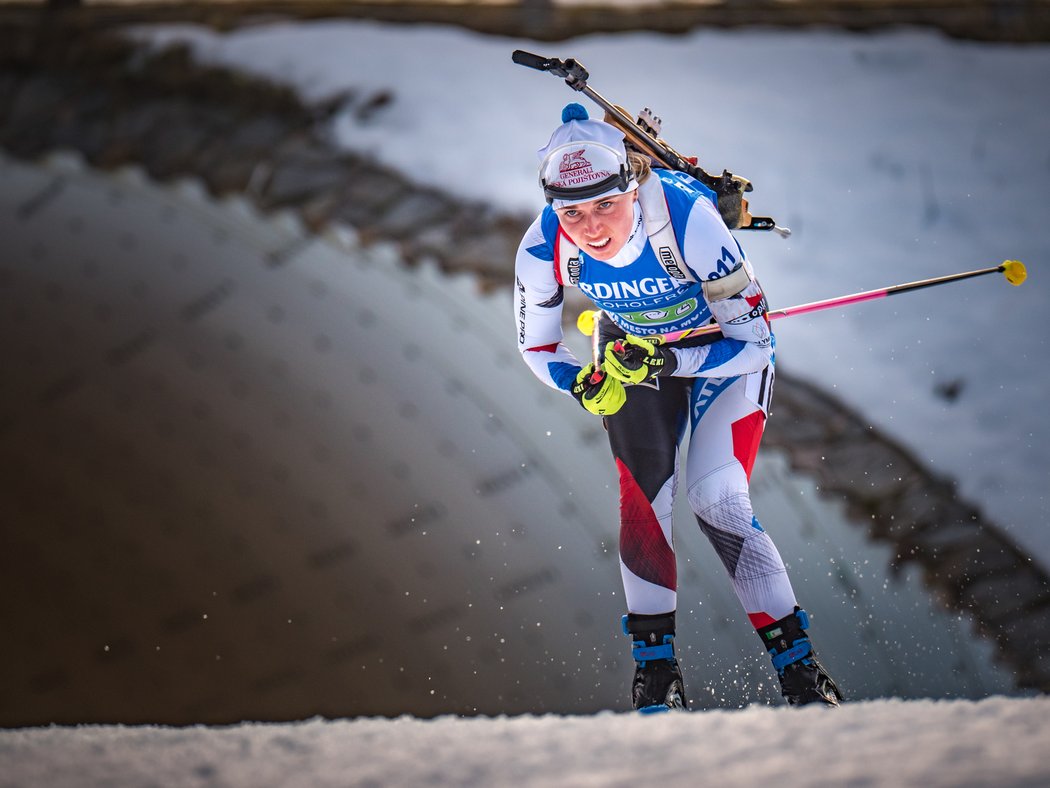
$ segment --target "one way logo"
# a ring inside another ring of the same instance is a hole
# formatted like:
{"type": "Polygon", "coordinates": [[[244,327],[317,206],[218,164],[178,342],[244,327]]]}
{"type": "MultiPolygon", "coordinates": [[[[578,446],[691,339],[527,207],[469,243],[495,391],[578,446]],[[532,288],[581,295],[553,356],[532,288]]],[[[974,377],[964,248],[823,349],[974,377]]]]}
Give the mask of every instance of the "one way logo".
{"type": "Polygon", "coordinates": [[[749,312],[727,321],[728,325],[739,325],[747,323],[766,314],[768,307],[764,295],[760,294],[746,297],[746,301],[751,308],[749,312]]]}

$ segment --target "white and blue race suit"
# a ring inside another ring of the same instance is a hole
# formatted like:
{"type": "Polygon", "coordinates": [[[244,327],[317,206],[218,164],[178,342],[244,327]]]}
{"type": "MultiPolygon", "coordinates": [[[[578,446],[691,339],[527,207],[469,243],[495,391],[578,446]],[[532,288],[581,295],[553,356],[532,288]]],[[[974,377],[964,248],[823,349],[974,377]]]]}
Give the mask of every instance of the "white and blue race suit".
{"type": "MultiPolygon", "coordinates": [[[[620,482],[620,565],[629,613],[654,615],[673,611],[677,608],[677,571],[673,547],[671,514],[685,429],[691,429],[685,468],[690,506],[729,573],[738,597],[756,629],[792,614],[797,603],[781,557],[752,511],[748,485],[767,414],[773,378],[774,342],[766,314],[766,302],[747,257],[718,214],[715,194],[687,174],[655,169],[649,176],[659,178],[681,255],[696,282],[673,278],[662,266],[646,234],[640,202],[636,200],[633,230],[621,251],[604,263],[580,251],[577,287],[601,310],[599,347],[624,334],[665,337],[679,362],[673,377],[658,378],[656,385],[628,386],[626,405],[605,421],[620,482]],[[709,302],[699,281],[724,278],[741,266],[747,271],[746,287],[731,296],[709,302]],[[690,337],[688,331],[716,321],[722,333],[690,337]]],[[[582,365],[563,342],[562,313],[565,286],[558,263],[559,245],[567,242],[555,212],[548,205],[527,230],[517,252],[515,310],[519,352],[537,377],[549,386],[568,394],[582,365]]]]}

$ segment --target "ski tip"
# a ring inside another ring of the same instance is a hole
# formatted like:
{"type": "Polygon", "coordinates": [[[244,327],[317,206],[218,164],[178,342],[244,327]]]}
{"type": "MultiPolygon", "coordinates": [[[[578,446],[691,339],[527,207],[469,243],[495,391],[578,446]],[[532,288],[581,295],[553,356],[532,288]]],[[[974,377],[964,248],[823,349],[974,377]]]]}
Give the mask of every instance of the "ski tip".
{"type": "Polygon", "coordinates": [[[665,704],[655,704],[653,705],[647,706],[637,709],[638,713],[646,715],[658,714],[668,712],[672,709],[665,704]]]}
{"type": "Polygon", "coordinates": [[[1022,262],[1017,260],[1005,260],[1000,268],[1007,280],[1011,285],[1018,286],[1022,284],[1027,278],[1026,268],[1022,262]]]}

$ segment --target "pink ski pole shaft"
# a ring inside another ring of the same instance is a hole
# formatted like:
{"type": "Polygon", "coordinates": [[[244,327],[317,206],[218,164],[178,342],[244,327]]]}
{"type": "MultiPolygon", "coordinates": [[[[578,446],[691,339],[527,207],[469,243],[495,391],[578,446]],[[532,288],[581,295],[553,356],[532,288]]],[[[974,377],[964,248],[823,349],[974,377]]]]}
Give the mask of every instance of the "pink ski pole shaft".
{"type": "MultiPolygon", "coordinates": [[[[1007,260],[998,266],[907,283],[817,301],[769,311],[767,315],[770,320],[846,306],[867,301],[879,299],[902,293],[993,273],[1003,273],[1010,284],[1018,286],[1026,280],[1026,268],[1020,261],[1007,260]]],[[[696,334],[711,333],[721,330],[716,323],[693,332],[696,334]]]]}
{"type": "Polygon", "coordinates": [[[768,315],[770,319],[774,319],[845,306],[886,297],[925,288],[993,273],[1004,273],[1008,281],[1015,286],[1022,284],[1026,277],[1024,265],[1019,261],[1008,260],[998,266],[907,283],[823,300],[770,311],[768,315]]]}

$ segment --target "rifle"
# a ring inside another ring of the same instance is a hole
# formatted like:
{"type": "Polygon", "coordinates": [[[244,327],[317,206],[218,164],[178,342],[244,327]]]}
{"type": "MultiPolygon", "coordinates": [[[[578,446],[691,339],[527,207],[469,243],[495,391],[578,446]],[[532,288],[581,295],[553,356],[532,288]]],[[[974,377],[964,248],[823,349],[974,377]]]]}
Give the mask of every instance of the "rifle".
{"type": "Polygon", "coordinates": [[[548,58],[521,50],[515,50],[512,55],[512,62],[563,78],[569,87],[589,97],[605,111],[605,121],[621,130],[630,146],[670,169],[683,172],[698,180],[717,194],[719,211],[731,229],[771,230],[786,238],[792,233],[788,228],[777,226],[773,218],[751,216],[742,194],[754,190],[751,182],[726,170],[719,176],[712,175],[696,164],[696,158],[684,156],[659,137],[660,121],[647,107],[634,120],[619,106],[612,103],[588,85],[589,74],[583,65],[574,59],[563,60],[548,58]]]}

